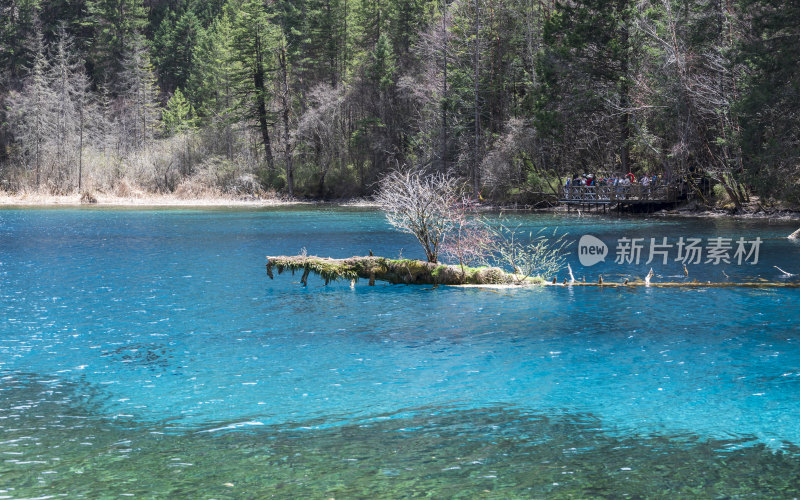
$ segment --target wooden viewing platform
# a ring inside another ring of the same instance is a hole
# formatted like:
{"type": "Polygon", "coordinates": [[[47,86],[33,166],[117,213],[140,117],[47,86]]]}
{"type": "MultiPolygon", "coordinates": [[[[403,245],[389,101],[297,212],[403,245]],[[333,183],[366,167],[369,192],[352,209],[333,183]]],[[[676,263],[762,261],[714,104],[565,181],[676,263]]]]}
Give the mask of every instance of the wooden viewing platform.
{"type": "Polygon", "coordinates": [[[624,185],[567,186],[561,186],[559,193],[559,202],[565,204],[569,207],[576,205],[583,207],[593,207],[597,209],[612,205],[621,206],[674,204],[687,199],[688,195],[687,185],[683,183],[667,183],[645,186],[637,183],[624,185]]]}

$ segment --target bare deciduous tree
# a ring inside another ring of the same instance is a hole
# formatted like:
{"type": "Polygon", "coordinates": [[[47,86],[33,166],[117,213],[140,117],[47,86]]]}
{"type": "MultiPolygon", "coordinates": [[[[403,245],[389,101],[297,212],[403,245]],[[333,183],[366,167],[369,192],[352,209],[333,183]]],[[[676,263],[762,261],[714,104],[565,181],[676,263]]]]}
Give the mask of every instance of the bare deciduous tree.
{"type": "Polygon", "coordinates": [[[382,180],[379,192],[375,195],[375,199],[385,211],[390,224],[401,231],[414,235],[423,247],[428,262],[436,263],[443,242],[447,234],[453,227],[452,206],[458,199],[459,184],[453,176],[440,173],[426,176],[419,172],[403,171],[393,171],[382,180]]]}
{"type": "Polygon", "coordinates": [[[451,230],[446,236],[441,246],[441,254],[458,262],[461,269],[462,280],[466,278],[466,271],[465,266],[485,263],[487,256],[495,246],[496,239],[492,230],[484,219],[477,215],[477,207],[474,199],[464,196],[452,206],[449,215],[451,222],[451,230]]]}
{"type": "Polygon", "coordinates": [[[84,61],[80,59],[72,38],[63,26],[58,29],[56,42],[53,51],[50,73],[51,88],[55,98],[54,105],[54,135],[59,161],[54,167],[53,180],[62,188],[69,184],[67,180],[72,169],[72,162],[77,163],[77,184],[80,191],[82,180],[82,160],[87,117],[92,115],[92,98],[89,79],[84,68],[84,61]]]}
{"type": "Polygon", "coordinates": [[[9,99],[9,118],[15,138],[21,144],[26,163],[35,171],[35,182],[38,188],[41,181],[41,172],[47,150],[46,145],[51,138],[55,119],[53,110],[56,97],[52,91],[48,77],[50,67],[45,54],[42,36],[38,33],[36,39],[36,52],[32,68],[22,92],[12,92],[9,99]]]}
{"type": "Polygon", "coordinates": [[[132,142],[131,146],[135,149],[146,147],[153,141],[159,126],[160,110],[158,99],[158,89],[155,76],[144,37],[137,37],[125,58],[123,65],[124,69],[120,76],[120,93],[123,98],[123,112],[121,121],[124,125],[122,132],[132,142]]]}
{"type": "Polygon", "coordinates": [[[300,118],[296,132],[296,139],[306,142],[314,146],[314,164],[318,171],[316,175],[317,187],[317,192],[320,197],[324,196],[326,178],[331,169],[343,163],[344,149],[345,144],[340,140],[344,134],[342,118],[346,111],[346,89],[342,86],[334,87],[324,84],[320,84],[309,93],[309,99],[312,104],[300,118]]]}

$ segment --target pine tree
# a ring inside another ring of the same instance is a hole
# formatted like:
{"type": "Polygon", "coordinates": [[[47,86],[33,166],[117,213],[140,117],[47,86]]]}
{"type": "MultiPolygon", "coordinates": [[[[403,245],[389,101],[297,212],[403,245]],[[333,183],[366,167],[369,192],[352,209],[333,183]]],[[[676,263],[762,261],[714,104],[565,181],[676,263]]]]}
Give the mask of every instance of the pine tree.
{"type": "Polygon", "coordinates": [[[233,159],[235,142],[237,137],[234,133],[234,126],[241,118],[241,113],[237,112],[241,106],[242,98],[237,91],[238,83],[237,75],[241,75],[241,65],[234,56],[232,24],[228,15],[224,14],[205,30],[200,31],[193,55],[193,68],[187,84],[187,96],[193,103],[201,123],[209,127],[214,137],[229,160],[233,159]]]}
{"type": "Polygon", "coordinates": [[[154,37],[153,47],[154,61],[159,70],[159,77],[164,91],[172,91],[178,87],[185,88],[193,65],[193,53],[198,37],[198,33],[201,28],[198,19],[192,11],[187,10],[176,19],[171,10],[163,19],[154,37]]]}
{"type": "Polygon", "coordinates": [[[354,0],[355,2],[353,14],[354,24],[358,44],[362,50],[370,50],[376,45],[381,34],[386,33],[389,20],[386,12],[388,0],[354,0]]]}
{"type": "Polygon", "coordinates": [[[388,4],[386,15],[388,19],[388,25],[386,30],[394,50],[394,57],[401,69],[405,69],[414,61],[411,50],[421,34],[432,19],[435,6],[429,0],[396,0],[388,4]]]}
{"type": "Polygon", "coordinates": [[[192,70],[187,83],[188,95],[200,117],[208,123],[214,117],[231,114],[234,107],[238,105],[234,86],[235,82],[234,75],[240,73],[240,63],[235,59],[234,54],[232,24],[229,17],[226,13],[218,19],[206,30],[201,30],[198,35],[198,40],[193,52],[192,61],[192,70]]]}
{"type": "Polygon", "coordinates": [[[161,85],[169,92],[169,86],[174,84],[175,63],[174,58],[175,36],[175,13],[171,10],[167,10],[154,33],[152,44],[152,59],[154,64],[158,69],[159,77],[161,85]]]}
{"type": "Polygon", "coordinates": [[[559,162],[564,171],[588,164],[595,169],[628,171],[630,151],[630,120],[629,97],[631,72],[632,44],[630,38],[631,0],[617,0],[610,2],[599,0],[579,0],[575,2],[557,4],[557,10],[546,23],[544,37],[545,47],[537,62],[537,76],[540,84],[537,91],[536,127],[554,144],[553,160],[559,162]]]}
{"type": "Polygon", "coordinates": [[[36,40],[36,27],[41,9],[40,0],[0,0],[0,59],[0,68],[4,68],[8,73],[9,79],[14,82],[19,80],[31,64],[35,56],[36,40]]]}
{"type": "Polygon", "coordinates": [[[180,134],[196,128],[196,118],[194,109],[190,102],[186,99],[179,87],[167,103],[162,115],[162,119],[165,130],[168,135],[180,134]]]}
{"type": "Polygon", "coordinates": [[[86,0],[86,7],[88,16],[85,22],[94,30],[94,39],[90,49],[90,59],[94,69],[96,79],[101,81],[103,77],[113,78],[123,70],[122,63],[127,52],[138,42],[139,34],[145,32],[147,25],[147,13],[141,0],[86,0]]]}
{"type": "Polygon", "coordinates": [[[237,87],[249,103],[246,107],[245,116],[256,120],[261,134],[267,166],[270,171],[274,170],[274,162],[269,128],[274,119],[268,105],[272,97],[270,81],[274,67],[274,56],[279,34],[277,27],[272,22],[262,3],[258,0],[245,0],[237,12],[233,25],[233,57],[240,67],[236,75],[237,87]]]}
{"type": "Polygon", "coordinates": [[[368,67],[368,77],[377,90],[384,92],[390,90],[394,83],[396,69],[394,59],[392,47],[388,35],[384,33],[380,35],[373,51],[372,51],[370,64],[368,67]]]}
{"type": "Polygon", "coordinates": [[[752,21],[744,35],[739,40],[741,59],[748,69],[744,82],[744,92],[736,108],[742,125],[741,140],[745,160],[746,180],[766,196],[800,202],[800,186],[796,181],[800,176],[800,8],[796,2],[786,0],[741,0],[740,8],[752,16],[752,21]]]}

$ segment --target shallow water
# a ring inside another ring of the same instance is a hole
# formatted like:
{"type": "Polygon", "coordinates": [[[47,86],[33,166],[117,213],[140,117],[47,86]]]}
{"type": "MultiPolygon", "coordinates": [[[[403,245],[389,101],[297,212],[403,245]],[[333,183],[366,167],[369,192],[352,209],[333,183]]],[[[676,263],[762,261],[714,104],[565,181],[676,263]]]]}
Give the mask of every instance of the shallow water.
{"type": "MultiPolygon", "coordinates": [[[[789,498],[800,495],[800,349],[795,319],[800,300],[797,289],[597,289],[563,288],[502,290],[330,284],[312,277],[306,289],[287,273],[270,282],[264,271],[265,255],[307,253],[335,257],[367,254],[421,258],[412,238],[392,231],[378,213],[366,210],[9,210],[0,213],[0,499],[66,494],[91,498],[122,495],[220,498],[276,496],[286,498],[460,496],[467,498],[634,496],[760,496],[789,498]]],[[[800,246],[781,238],[794,229],[793,224],[720,220],[593,218],[517,215],[512,222],[526,231],[557,226],[573,239],[591,233],[612,246],[612,258],[591,268],[580,266],[574,246],[569,258],[578,280],[640,278],[653,266],[657,280],[684,280],[682,265],[614,264],[612,243],[619,237],[759,237],[764,240],[758,265],[690,265],[690,279],[721,281],[753,279],[790,280],[772,266],[800,273],[800,246]]]]}

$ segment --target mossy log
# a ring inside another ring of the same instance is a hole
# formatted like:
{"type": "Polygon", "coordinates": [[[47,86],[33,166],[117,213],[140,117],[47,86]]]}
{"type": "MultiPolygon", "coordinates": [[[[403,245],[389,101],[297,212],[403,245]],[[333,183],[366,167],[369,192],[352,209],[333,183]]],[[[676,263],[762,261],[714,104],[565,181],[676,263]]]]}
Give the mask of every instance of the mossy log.
{"type": "Polygon", "coordinates": [[[485,267],[475,268],[438,264],[410,259],[402,259],[394,260],[376,256],[352,257],[344,259],[325,258],[299,255],[301,256],[268,256],[266,267],[268,276],[273,279],[273,268],[280,274],[286,270],[293,272],[302,271],[301,284],[306,285],[309,274],[314,273],[323,278],[326,284],[342,279],[349,280],[368,279],[371,286],[376,281],[383,281],[395,284],[459,285],[468,284],[500,284],[531,283],[535,280],[521,278],[495,267],[485,267]]]}
{"type": "Polygon", "coordinates": [[[625,281],[620,283],[604,281],[600,279],[596,282],[556,282],[548,283],[536,278],[524,278],[508,273],[497,267],[462,268],[456,265],[435,264],[413,259],[404,259],[394,260],[376,256],[352,257],[344,259],[338,259],[299,255],[297,256],[267,256],[266,272],[272,280],[276,269],[279,275],[287,270],[293,274],[298,271],[302,272],[301,283],[307,285],[308,276],[313,273],[323,278],[326,285],[333,281],[367,279],[370,285],[374,285],[376,280],[396,284],[445,285],[529,285],[534,284],[573,287],[626,288],[644,287],[659,288],[800,288],[800,282],[777,282],[764,280],[747,282],[711,282],[707,281],[653,282],[648,283],[642,280],[625,281]]]}

